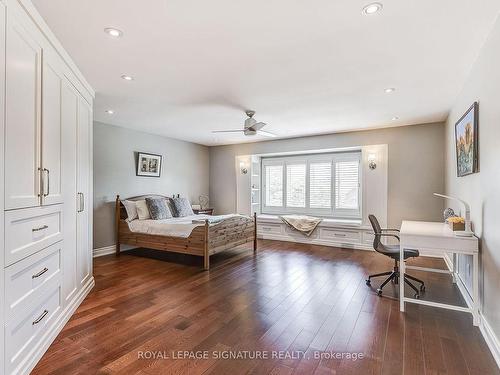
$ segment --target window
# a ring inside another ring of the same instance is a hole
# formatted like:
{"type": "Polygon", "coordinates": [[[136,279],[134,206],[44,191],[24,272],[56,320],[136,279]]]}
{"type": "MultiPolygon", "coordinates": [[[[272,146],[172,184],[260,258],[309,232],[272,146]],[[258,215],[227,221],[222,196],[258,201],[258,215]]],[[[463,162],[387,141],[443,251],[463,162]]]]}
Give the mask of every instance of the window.
{"type": "Polygon", "coordinates": [[[287,189],[286,202],[286,207],[299,207],[306,208],[306,164],[290,164],[286,166],[287,175],[286,182],[287,189]]]}
{"type": "Polygon", "coordinates": [[[265,189],[265,205],[268,207],[283,207],[283,165],[268,165],[265,169],[265,182],[266,180],[265,189]]]}
{"type": "Polygon", "coordinates": [[[262,158],[263,173],[262,182],[263,190],[262,213],[287,213],[310,214],[329,217],[350,218],[357,218],[361,217],[360,159],[362,154],[359,150],[353,152],[262,158]]]}

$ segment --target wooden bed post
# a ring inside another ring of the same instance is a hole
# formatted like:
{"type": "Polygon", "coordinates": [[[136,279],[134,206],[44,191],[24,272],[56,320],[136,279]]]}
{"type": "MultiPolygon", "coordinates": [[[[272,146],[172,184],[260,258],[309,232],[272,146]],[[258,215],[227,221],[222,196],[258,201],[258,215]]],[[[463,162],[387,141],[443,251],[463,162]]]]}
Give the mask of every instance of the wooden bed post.
{"type": "Polygon", "coordinates": [[[204,234],[205,232],[204,239],[204,270],[208,271],[210,266],[209,255],[209,221],[207,218],[205,221],[204,234]]]}
{"type": "Polygon", "coordinates": [[[119,236],[120,218],[120,196],[118,195],[116,196],[115,209],[115,220],[116,240],[116,256],[120,255],[120,240],[119,236]]]}
{"type": "Polygon", "coordinates": [[[254,212],[254,233],[253,248],[254,254],[257,250],[257,214],[258,213],[254,212]]]}

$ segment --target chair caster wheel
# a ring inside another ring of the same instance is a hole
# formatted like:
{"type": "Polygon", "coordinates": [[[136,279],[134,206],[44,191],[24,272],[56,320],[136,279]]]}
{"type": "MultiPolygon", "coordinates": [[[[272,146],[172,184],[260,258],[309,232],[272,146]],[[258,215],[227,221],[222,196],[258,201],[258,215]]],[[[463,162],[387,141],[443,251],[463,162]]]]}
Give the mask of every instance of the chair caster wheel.
{"type": "Polygon", "coordinates": [[[419,299],[419,295],[417,292],[414,296],[415,299],[419,299]]]}
{"type": "Polygon", "coordinates": [[[382,289],[377,289],[377,295],[381,296],[382,294],[382,289]]]}
{"type": "Polygon", "coordinates": [[[370,286],[371,285],[371,281],[372,280],[368,279],[365,281],[366,285],[370,286]]]}
{"type": "Polygon", "coordinates": [[[420,291],[425,292],[426,287],[425,289],[425,285],[422,284],[420,288],[420,291]]]}

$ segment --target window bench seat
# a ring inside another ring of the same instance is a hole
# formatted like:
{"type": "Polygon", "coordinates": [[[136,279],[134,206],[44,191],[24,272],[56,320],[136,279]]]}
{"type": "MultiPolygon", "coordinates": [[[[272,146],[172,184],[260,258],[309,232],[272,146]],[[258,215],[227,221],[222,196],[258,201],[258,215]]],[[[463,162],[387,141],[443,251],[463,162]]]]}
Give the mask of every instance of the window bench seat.
{"type": "Polygon", "coordinates": [[[373,234],[371,227],[362,224],[362,220],[346,220],[325,218],[318,226],[311,236],[307,236],[289,227],[282,221],[278,215],[261,214],[257,216],[257,238],[305,243],[327,246],[365,250],[372,250],[373,234]]]}

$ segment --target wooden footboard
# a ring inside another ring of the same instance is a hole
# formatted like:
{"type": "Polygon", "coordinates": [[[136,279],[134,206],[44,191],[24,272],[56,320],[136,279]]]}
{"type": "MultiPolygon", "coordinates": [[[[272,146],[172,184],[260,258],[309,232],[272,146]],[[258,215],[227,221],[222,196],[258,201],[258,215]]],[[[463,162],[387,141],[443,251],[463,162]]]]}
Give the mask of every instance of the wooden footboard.
{"type": "MultiPolygon", "coordinates": [[[[201,256],[204,258],[204,269],[208,270],[210,265],[209,256],[245,243],[253,241],[253,247],[254,253],[257,249],[257,236],[256,213],[253,218],[244,216],[234,217],[210,224],[206,219],[204,225],[195,227],[188,238],[135,233],[130,230],[128,224],[125,220],[126,214],[124,207],[118,195],[116,201],[116,254],[120,255],[120,245],[124,244],[158,250],[201,256]]],[[[132,200],[137,200],[146,196],[128,198],[132,200]]]]}

